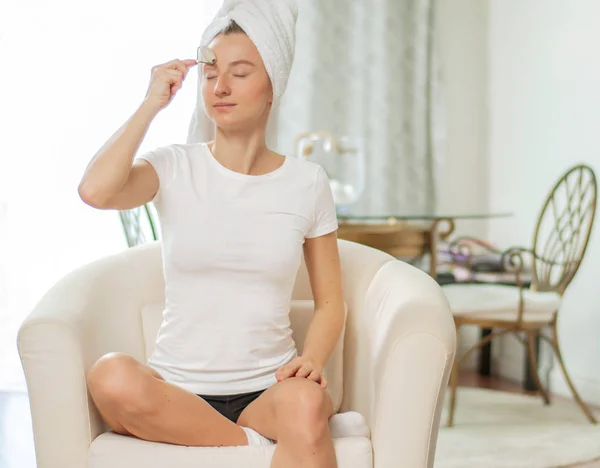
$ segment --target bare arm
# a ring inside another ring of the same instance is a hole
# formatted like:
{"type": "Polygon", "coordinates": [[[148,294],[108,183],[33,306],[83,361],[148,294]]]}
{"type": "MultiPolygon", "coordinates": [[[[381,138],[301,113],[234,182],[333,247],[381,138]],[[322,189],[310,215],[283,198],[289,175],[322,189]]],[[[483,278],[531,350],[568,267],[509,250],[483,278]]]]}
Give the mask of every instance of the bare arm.
{"type": "Polygon", "coordinates": [[[158,176],[150,164],[145,161],[137,161],[134,165],[133,160],[146,133],[152,121],[159,111],[157,106],[145,101],[136,111],[133,115],[102,147],[91,160],[87,167],[79,187],[79,195],[85,203],[94,207],[104,209],[130,209],[144,204],[150,201],[158,190],[159,184],[158,176]]]}
{"type": "Polygon", "coordinates": [[[321,367],[325,366],[340,336],[344,322],[344,306],[341,279],[341,272],[337,238],[337,230],[329,234],[319,237],[306,239],[304,249],[306,263],[315,302],[315,311],[306,336],[302,355],[321,367]]]}
{"type": "Polygon", "coordinates": [[[340,337],[344,324],[344,304],[341,280],[341,270],[337,239],[337,231],[325,235],[305,240],[304,250],[305,260],[309,276],[315,304],[315,311],[306,336],[302,354],[278,369],[275,375],[278,382],[294,376],[308,379],[319,383],[322,388],[326,388],[328,384],[323,371],[340,337]]]}
{"type": "Polygon", "coordinates": [[[153,120],[160,111],[168,105],[178,89],[180,89],[189,69],[196,64],[196,60],[175,60],[153,67],[151,81],[144,101],[127,122],[125,122],[94,156],[88,165],[78,188],[79,195],[84,202],[91,206],[102,209],[131,209],[151,201],[159,188],[159,179],[153,167],[146,161],[134,161],[135,156],[153,120]]]}

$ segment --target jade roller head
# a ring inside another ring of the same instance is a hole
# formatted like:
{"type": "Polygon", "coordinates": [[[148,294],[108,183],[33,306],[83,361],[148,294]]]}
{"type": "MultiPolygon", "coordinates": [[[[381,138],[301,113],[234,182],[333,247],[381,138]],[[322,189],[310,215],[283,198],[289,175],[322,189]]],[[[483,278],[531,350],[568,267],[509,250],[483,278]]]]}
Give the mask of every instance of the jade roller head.
{"type": "Polygon", "coordinates": [[[216,56],[213,50],[206,46],[200,46],[197,50],[197,64],[203,63],[211,65],[216,62],[216,56]]]}

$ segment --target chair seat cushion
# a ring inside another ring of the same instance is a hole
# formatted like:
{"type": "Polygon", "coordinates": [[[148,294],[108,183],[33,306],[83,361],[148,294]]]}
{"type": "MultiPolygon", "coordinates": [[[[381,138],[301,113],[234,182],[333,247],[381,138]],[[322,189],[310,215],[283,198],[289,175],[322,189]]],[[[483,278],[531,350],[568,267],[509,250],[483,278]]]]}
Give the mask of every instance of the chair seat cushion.
{"type": "MultiPolygon", "coordinates": [[[[90,446],[88,468],[135,468],[139,467],[150,468],[235,468],[239,467],[268,468],[274,451],[275,446],[207,447],[191,447],[144,441],[136,438],[116,434],[112,432],[106,432],[97,437],[90,446]]],[[[373,462],[371,441],[367,438],[358,436],[333,439],[339,468],[372,468],[373,462]]]]}
{"type": "MultiPolygon", "coordinates": [[[[519,289],[514,286],[489,284],[459,284],[444,285],[442,288],[448,300],[452,312],[455,316],[466,317],[483,320],[513,321],[517,319],[519,300],[519,289]]],[[[528,322],[548,322],[552,320],[554,313],[561,305],[561,296],[553,292],[538,292],[530,290],[523,290],[524,306],[523,321],[528,322]]]]}

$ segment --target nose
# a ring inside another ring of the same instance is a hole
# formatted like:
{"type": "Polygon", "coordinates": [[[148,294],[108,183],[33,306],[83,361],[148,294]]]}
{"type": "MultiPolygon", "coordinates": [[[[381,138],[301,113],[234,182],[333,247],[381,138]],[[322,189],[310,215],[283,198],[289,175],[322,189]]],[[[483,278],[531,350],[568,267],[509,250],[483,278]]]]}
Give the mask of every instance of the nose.
{"type": "Polygon", "coordinates": [[[215,85],[214,92],[216,96],[222,97],[227,96],[231,94],[231,89],[226,74],[221,74],[217,79],[215,85]]]}

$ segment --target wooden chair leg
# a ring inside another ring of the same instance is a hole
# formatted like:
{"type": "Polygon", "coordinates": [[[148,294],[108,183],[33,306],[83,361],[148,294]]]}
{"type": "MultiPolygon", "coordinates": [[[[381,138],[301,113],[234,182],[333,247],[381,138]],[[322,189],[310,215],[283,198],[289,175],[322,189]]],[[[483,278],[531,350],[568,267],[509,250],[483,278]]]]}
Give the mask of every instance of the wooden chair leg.
{"type": "MultiPolygon", "coordinates": [[[[455,407],[456,401],[456,391],[458,384],[460,363],[462,359],[458,356],[458,352],[453,362],[452,367],[450,379],[450,384],[449,409],[447,425],[448,427],[452,427],[454,422],[455,407]]],[[[461,326],[457,325],[456,330],[456,338],[457,348],[459,347],[460,341],[460,327],[461,326]]]]}
{"type": "Polygon", "coordinates": [[[536,384],[538,391],[542,397],[546,405],[550,404],[550,400],[548,395],[543,386],[539,375],[538,364],[536,354],[536,340],[538,332],[536,331],[526,331],[527,339],[527,344],[529,360],[532,371],[536,384]]]}
{"type": "Polygon", "coordinates": [[[588,419],[592,424],[597,424],[597,420],[592,413],[589,408],[581,398],[570,378],[565,365],[563,359],[558,340],[557,325],[556,320],[553,325],[553,330],[552,345],[553,349],[556,354],[558,361],[566,381],[572,393],[574,398],[588,419]]]}

